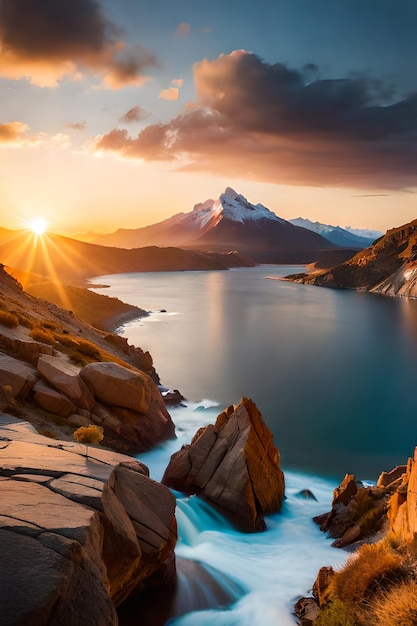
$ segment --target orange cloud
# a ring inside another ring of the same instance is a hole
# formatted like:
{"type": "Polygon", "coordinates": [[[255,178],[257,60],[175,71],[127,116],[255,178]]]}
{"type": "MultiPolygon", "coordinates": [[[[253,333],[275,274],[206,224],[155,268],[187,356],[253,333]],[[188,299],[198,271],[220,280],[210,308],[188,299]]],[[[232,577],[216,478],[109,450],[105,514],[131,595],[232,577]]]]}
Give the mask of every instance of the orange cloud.
{"type": "Polygon", "coordinates": [[[177,78],[175,78],[171,81],[173,85],[180,88],[182,87],[184,82],[183,79],[177,78]]]}
{"type": "Polygon", "coordinates": [[[60,78],[67,77],[77,81],[85,75],[97,75],[104,85],[113,89],[117,89],[130,84],[141,85],[146,79],[145,70],[158,64],[155,55],[143,47],[139,46],[130,47],[120,40],[117,27],[108,20],[97,0],[75,0],[60,3],[59,11],[54,0],[3,0],[0,4],[0,75],[12,79],[28,78],[34,85],[54,87],[60,78]]]}
{"type": "Polygon", "coordinates": [[[0,146],[5,147],[33,147],[47,144],[65,148],[69,147],[70,143],[69,137],[66,135],[61,133],[51,136],[50,136],[45,133],[38,133],[35,135],[28,134],[29,129],[28,125],[18,121],[0,124],[0,146]]]}
{"type": "Polygon", "coordinates": [[[161,99],[173,101],[177,101],[179,97],[179,89],[176,87],[169,87],[171,88],[163,89],[159,94],[159,98],[161,99]]]}
{"type": "Polygon", "coordinates": [[[284,184],[376,188],[399,188],[417,185],[417,152],[415,148],[417,121],[417,94],[392,101],[392,94],[382,82],[364,78],[321,80],[317,66],[310,64],[301,71],[291,69],[280,63],[268,64],[254,54],[239,50],[211,61],[204,60],[194,66],[194,79],[198,100],[184,112],[167,123],[150,125],[135,137],[115,135],[113,131],[97,140],[96,149],[114,151],[127,158],[177,161],[178,168],[284,184]]]}

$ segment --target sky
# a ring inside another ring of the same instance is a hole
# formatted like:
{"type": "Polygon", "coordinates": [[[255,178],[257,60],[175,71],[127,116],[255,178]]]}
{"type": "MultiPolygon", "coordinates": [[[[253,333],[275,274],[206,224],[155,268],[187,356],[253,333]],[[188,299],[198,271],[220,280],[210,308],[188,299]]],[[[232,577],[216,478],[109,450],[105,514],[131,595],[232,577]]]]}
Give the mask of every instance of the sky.
{"type": "Polygon", "coordinates": [[[91,231],[102,233],[156,223],[176,213],[192,211],[194,204],[217,197],[230,185],[254,204],[260,202],[285,219],[301,217],[330,224],[384,230],[417,219],[417,0],[159,0],[0,0],[0,227],[18,229],[39,215],[49,222],[51,231],[70,235],[91,231]]]}

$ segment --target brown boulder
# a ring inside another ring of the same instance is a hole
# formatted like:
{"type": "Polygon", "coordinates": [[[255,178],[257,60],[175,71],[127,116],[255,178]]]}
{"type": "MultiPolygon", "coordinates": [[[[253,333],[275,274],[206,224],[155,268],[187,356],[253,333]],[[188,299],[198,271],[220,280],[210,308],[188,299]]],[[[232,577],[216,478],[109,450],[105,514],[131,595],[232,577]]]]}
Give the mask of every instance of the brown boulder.
{"type": "Polygon", "coordinates": [[[150,404],[154,399],[156,395],[155,390],[160,395],[158,389],[149,376],[137,370],[136,371],[112,362],[97,362],[88,365],[81,369],[80,375],[95,397],[101,402],[108,405],[113,405],[126,408],[144,414],[148,411],[150,404]]]}
{"type": "Polygon", "coordinates": [[[38,360],[37,369],[45,380],[53,387],[59,390],[74,402],[79,407],[83,409],[90,410],[94,405],[94,399],[88,388],[80,377],[78,368],[62,358],[46,355],[41,355],[38,360]]]}
{"type": "Polygon", "coordinates": [[[33,397],[36,403],[42,408],[47,411],[62,417],[67,417],[76,411],[76,406],[65,396],[56,390],[51,388],[40,379],[34,386],[33,390],[34,394],[33,397]]]}
{"type": "Polygon", "coordinates": [[[34,368],[13,357],[0,353],[0,387],[8,387],[13,398],[19,397],[20,398],[25,399],[36,382],[38,378],[38,374],[34,368]]]}
{"type": "Polygon", "coordinates": [[[242,530],[250,532],[265,529],[264,515],[279,511],[284,495],[284,476],[281,470],[279,451],[274,447],[272,435],[265,424],[256,406],[251,400],[245,398],[236,406],[231,406],[219,415],[214,425],[208,425],[197,432],[191,443],[172,456],[163,478],[163,483],[177,490],[190,494],[196,493],[201,495],[225,514],[242,530]]]}

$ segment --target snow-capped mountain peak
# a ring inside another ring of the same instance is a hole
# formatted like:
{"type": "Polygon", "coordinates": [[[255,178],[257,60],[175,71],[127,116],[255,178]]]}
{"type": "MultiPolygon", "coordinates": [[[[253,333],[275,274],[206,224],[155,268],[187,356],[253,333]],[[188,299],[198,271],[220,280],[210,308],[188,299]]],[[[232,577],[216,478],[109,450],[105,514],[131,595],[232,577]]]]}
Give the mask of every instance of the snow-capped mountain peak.
{"type": "Polygon", "coordinates": [[[281,222],[285,221],[261,204],[252,205],[243,195],[237,193],[232,187],[227,187],[224,192],[216,200],[210,199],[195,205],[192,212],[192,220],[195,228],[199,225],[202,231],[215,227],[221,220],[226,219],[235,222],[245,223],[249,221],[264,220],[271,220],[281,222]]]}

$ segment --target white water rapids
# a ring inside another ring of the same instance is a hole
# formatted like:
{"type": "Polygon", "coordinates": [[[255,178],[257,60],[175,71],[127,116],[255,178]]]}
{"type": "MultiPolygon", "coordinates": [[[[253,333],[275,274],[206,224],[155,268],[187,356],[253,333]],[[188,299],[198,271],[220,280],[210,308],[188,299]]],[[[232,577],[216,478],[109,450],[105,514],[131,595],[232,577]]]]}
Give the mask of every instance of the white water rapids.
{"type": "MultiPolygon", "coordinates": [[[[232,605],[216,609],[192,610],[195,606],[216,606],[219,602],[211,593],[210,584],[205,585],[204,580],[196,581],[192,570],[189,575],[180,568],[178,591],[173,610],[174,615],[169,623],[176,626],[251,626],[259,624],[263,626],[294,626],[293,605],[300,596],[307,595],[321,566],[326,565],[338,566],[345,561],[347,553],[331,547],[330,542],[312,521],[313,516],[329,510],[335,483],[329,479],[291,471],[285,472],[286,484],[286,498],[280,514],[267,517],[267,530],[262,533],[245,534],[238,532],[212,508],[197,497],[187,497],[177,494],[177,515],[179,539],[176,550],[177,557],[198,562],[207,568],[232,605]],[[318,501],[307,499],[298,494],[302,489],[310,489],[318,501]]],[[[214,422],[219,411],[204,400],[200,405],[191,403],[185,408],[176,408],[170,412],[177,427],[178,439],[140,456],[150,469],[152,478],[160,481],[171,454],[190,441],[199,426],[214,422]]]]}

